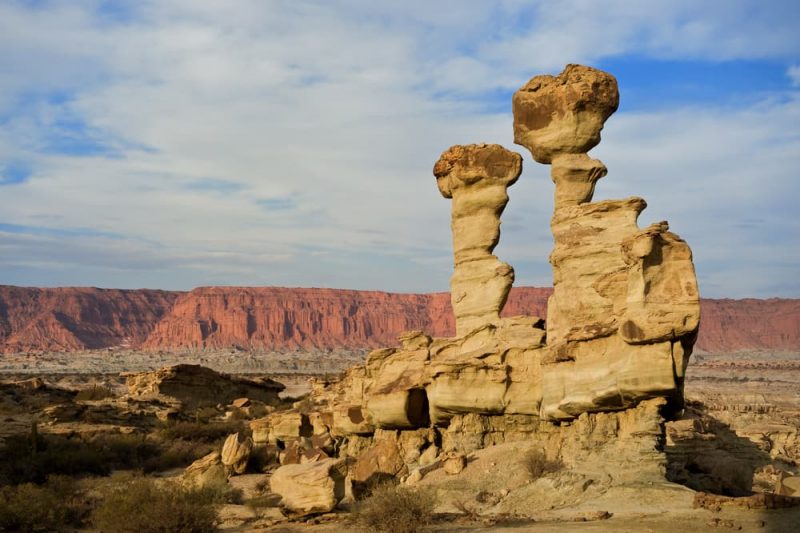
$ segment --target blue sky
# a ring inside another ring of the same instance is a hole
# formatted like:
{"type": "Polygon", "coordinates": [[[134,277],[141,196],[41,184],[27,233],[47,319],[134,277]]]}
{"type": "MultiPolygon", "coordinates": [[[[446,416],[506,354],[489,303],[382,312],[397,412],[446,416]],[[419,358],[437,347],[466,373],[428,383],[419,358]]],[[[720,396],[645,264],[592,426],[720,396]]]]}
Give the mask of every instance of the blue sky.
{"type": "Polygon", "coordinates": [[[524,155],[524,174],[511,190],[497,255],[514,266],[518,285],[550,286],[552,185],[547,170],[513,142],[510,95],[534,74],[559,72],[567,62],[585,63],[617,75],[622,102],[592,154],[606,163],[610,174],[598,184],[596,199],[642,196],[649,202],[639,225],[665,219],[693,248],[702,294],[708,297],[800,297],[800,179],[800,3],[788,1],[461,1],[419,2],[208,0],[96,1],[0,1],[0,283],[44,286],[77,285],[186,289],[201,285],[281,285],[412,291],[447,290],[452,267],[448,202],[440,197],[430,170],[441,152],[455,143],[497,142],[524,155]]]}

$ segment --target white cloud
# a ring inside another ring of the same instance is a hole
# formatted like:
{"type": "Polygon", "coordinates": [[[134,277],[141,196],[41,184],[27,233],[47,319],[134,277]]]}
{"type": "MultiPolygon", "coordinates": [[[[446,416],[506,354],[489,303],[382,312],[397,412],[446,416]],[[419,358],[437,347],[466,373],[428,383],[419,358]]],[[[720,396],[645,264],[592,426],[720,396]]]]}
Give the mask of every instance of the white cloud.
{"type": "MultiPolygon", "coordinates": [[[[437,192],[430,169],[441,151],[453,144],[486,141],[512,146],[511,114],[486,112],[485,90],[514,87],[538,71],[559,71],[564,62],[591,61],[621,53],[714,59],[796,56],[798,43],[774,10],[753,10],[753,2],[725,2],[726,8],[692,2],[651,3],[609,2],[516,2],[406,2],[401,5],[344,1],[339,3],[177,0],[134,3],[132,19],[110,24],[84,4],[56,1],[36,10],[9,3],[0,6],[0,65],[8,74],[0,78],[0,155],[33,161],[34,177],[24,184],[2,187],[2,222],[31,226],[87,228],[128,236],[111,242],[92,236],[63,238],[0,234],[0,270],[8,281],[32,279],[22,269],[70,283],[181,288],[214,283],[312,285],[393,290],[445,290],[450,273],[449,205],[437,192]],[[123,157],[67,156],[46,150],[44,139],[62,116],[78,117],[112,143],[123,157]],[[191,185],[213,181],[239,184],[218,190],[191,185]],[[38,97],[63,92],[68,99],[38,97]]],[[[788,172],[797,166],[797,100],[779,98],[732,110],[690,108],[612,117],[598,152],[612,172],[598,187],[599,194],[639,194],[651,203],[642,220],[665,218],[694,245],[701,274],[710,278],[755,267],[740,262],[743,247],[773,256],[798,241],[788,233],[782,243],[763,243],[763,236],[788,227],[790,216],[779,217],[789,195],[799,192],[788,172]],[[745,231],[721,223],[765,218],[745,231]]],[[[518,283],[550,284],[546,261],[551,241],[548,225],[552,191],[546,168],[526,157],[525,175],[512,190],[499,255],[518,267],[518,283]]],[[[720,283],[715,295],[766,295],[770,289],[755,275],[738,283],[720,283]]]]}

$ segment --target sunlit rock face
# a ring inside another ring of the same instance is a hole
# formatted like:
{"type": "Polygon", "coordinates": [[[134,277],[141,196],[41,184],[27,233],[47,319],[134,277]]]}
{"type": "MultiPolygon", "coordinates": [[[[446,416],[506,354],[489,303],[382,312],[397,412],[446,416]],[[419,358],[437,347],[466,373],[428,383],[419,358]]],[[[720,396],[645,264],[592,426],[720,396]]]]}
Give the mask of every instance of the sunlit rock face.
{"type": "Polygon", "coordinates": [[[434,167],[438,187],[443,197],[452,199],[451,222],[455,268],[451,281],[451,300],[456,322],[456,335],[463,335],[485,324],[497,322],[514,280],[514,268],[491,254],[500,239],[500,217],[508,201],[507,188],[517,181],[522,169],[522,157],[498,145],[477,144],[465,146],[454,146],[444,152],[434,167]]]}

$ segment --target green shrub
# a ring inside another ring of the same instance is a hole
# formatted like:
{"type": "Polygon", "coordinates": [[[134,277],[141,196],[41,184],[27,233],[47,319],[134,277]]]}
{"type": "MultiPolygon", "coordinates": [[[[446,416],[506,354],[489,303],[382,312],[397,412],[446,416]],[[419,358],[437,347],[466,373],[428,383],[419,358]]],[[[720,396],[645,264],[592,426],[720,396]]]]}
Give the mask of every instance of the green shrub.
{"type": "Polygon", "coordinates": [[[220,502],[219,490],[186,488],[171,484],[159,485],[152,481],[144,478],[139,478],[116,487],[105,497],[92,514],[92,522],[96,528],[104,532],[125,533],[201,533],[217,531],[218,520],[216,507],[220,502]]]}
{"type": "Polygon", "coordinates": [[[88,505],[80,496],[73,481],[63,477],[52,477],[46,484],[41,486],[29,483],[13,486],[0,487],[0,531],[59,531],[70,530],[81,525],[89,509],[88,505]]]}
{"type": "Polygon", "coordinates": [[[545,453],[541,450],[533,449],[524,454],[521,463],[532,479],[537,479],[546,474],[559,471],[563,468],[563,462],[556,460],[548,460],[545,453]]]}
{"type": "Polygon", "coordinates": [[[394,533],[415,533],[419,531],[432,521],[434,508],[436,503],[435,493],[429,489],[411,488],[389,483],[384,483],[374,488],[368,496],[357,504],[354,513],[354,519],[357,524],[370,531],[381,532],[390,531],[394,533]]]}

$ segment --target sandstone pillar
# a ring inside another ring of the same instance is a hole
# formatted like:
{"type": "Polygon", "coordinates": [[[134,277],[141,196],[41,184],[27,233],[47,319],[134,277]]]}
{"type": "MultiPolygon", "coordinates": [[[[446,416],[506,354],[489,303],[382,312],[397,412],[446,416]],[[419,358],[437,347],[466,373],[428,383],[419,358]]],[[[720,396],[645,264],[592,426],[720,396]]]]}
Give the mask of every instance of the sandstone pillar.
{"type": "Polygon", "coordinates": [[[456,336],[462,336],[486,324],[497,323],[514,279],[513,268],[492,254],[500,235],[500,217],[508,201],[507,188],[515,182],[521,173],[521,156],[498,145],[476,144],[466,146],[456,145],[444,152],[434,167],[438,187],[443,197],[452,199],[451,223],[454,253],[454,273],[451,279],[451,301],[456,320],[456,336]]]}

